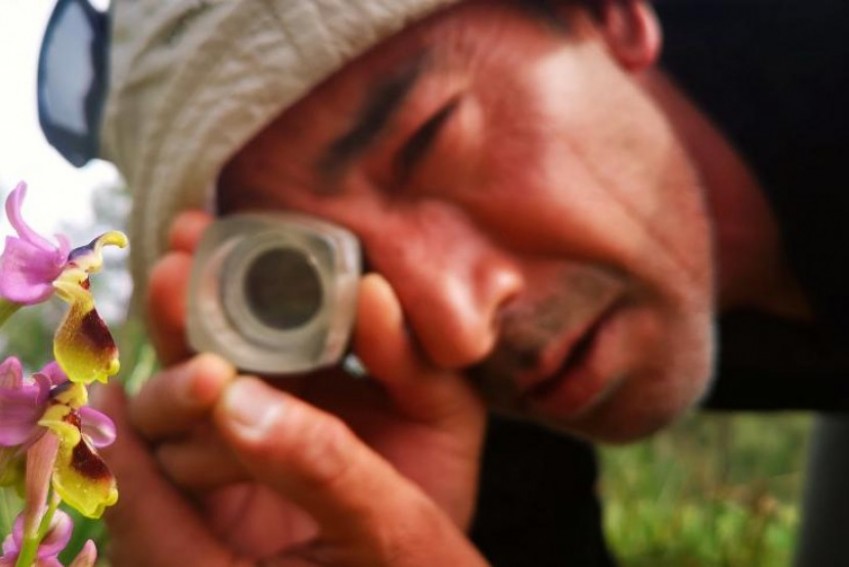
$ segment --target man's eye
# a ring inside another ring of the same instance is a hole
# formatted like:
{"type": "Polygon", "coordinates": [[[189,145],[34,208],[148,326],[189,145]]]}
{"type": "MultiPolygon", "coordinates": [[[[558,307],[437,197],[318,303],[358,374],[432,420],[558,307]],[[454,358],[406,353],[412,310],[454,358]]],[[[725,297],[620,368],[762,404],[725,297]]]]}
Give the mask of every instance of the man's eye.
{"type": "Polygon", "coordinates": [[[460,102],[460,96],[451,99],[415,131],[401,148],[396,156],[394,165],[395,169],[395,178],[399,184],[404,184],[416,167],[428,153],[442,128],[450,117],[458,107],[460,102]]]}

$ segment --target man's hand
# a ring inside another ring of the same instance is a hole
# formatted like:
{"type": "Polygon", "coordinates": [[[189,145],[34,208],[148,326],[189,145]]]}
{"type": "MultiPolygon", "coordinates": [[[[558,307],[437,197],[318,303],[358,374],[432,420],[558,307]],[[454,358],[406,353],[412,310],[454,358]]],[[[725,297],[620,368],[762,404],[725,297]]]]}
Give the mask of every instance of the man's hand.
{"type": "Polygon", "coordinates": [[[174,363],[152,379],[127,408],[115,392],[106,395],[107,407],[120,426],[119,442],[107,457],[116,470],[122,492],[121,502],[110,516],[115,557],[119,565],[229,565],[259,561],[273,565],[472,565],[484,562],[463,535],[473,511],[485,410],[468,385],[457,375],[431,367],[421,356],[405,330],[400,306],[389,284],[376,274],[365,277],[361,286],[354,348],[374,380],[358,380],[335,370],[270,383],[240,374],[223,360],[210,354],[191,358],[185,343],[185,293],[193,249],[209,218],[193,212],[179,218],[172,234],[172,252],[155,268],[150,285],[153,337],[166,363],[174,363]]]}

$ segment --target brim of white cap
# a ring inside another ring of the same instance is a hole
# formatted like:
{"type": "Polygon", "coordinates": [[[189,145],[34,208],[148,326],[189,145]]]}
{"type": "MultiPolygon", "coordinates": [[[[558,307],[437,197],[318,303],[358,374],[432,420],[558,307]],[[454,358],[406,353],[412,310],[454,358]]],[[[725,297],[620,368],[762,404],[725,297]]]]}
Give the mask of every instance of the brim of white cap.
{"type": "Polygon", "coordinates": [[[351,59],[413,22],[457,0],[208,0],[204,2],[172,2],[168,0],[113,1],[113,47],[112,74],[103,127],[104,155],[120,168],[135,199],[130,224],[132,269],[137,291],[143,291],[150,269],[166,250],[168,231],[176,214],[185,209],[210,207],[218,174],[228,159],[267,124],[351,59]]]}

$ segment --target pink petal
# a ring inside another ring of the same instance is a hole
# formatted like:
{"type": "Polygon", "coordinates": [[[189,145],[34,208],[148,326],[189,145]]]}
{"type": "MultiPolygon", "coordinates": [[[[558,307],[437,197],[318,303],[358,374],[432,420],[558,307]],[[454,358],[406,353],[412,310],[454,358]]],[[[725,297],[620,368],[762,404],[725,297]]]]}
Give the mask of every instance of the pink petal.
{"type": "Polygon", "coordinates": [[[36,424],[46,409],[47,394],[44,390],[46,384],[24,384],[20,389],[0,389],[0,446],[12,447],[26,444],[32,441],[40,435],[42,428],[36,424]]]}
{"type": "Polygon", "coordinates": [[[13,236],[7,236],[5,248],[0,260],[0,295],[7,299],[16,303],[33,304],[46,300],[53,294],[52,282],[61,274],[66,259],[55,251],[45,251],[28,242],[13,236]]]}
{"type": "Polygon", "coordinates": [[[39,372],[41,374],[47,377],[53,386],[57,386],[68,381],[68,378],[57,362],[53,361],[44,366],[39,372]]]}
{"type": "Polygon", "coordinates": [[[40,544],[37,556],[40,560],[45,558],[54,557],[60,553],[67,545],[70,540],[73,529],[73,522],[69,515],[61,510],[56,510],[50,529],[45,537],[40,544]]]}
{"type": "Polygon", "coordinates": [[[105,414],[89,406],[83,406],[78,410],[82,423],[81,430],[83,434],[95,448],[99,448],[108,446],[112,444],[116,437],[116,429],[113,421],[105,414]]]}
{"type": "Polygon", "coordinates": [[[26,534],[36,534],[43,519],[44,514],[47,509],[47,501],[50,488],[52,475],[59,447],[59,438],[51,433],[46,433],[28,449],[26,457],[25,502],[23,515],[24,519],[24,529],[26,534]]]}
{"type": "Polygon", "coordinates": [[[20,552],[23,541],[23,514],[19,514],[14,521],[12,532],[6,538],[3,543],[3,561],[0,561],[0,565],[6,565],[5,560],[10,560],[9,565],[14,565],[20,552]]]}
{"type": "Polygon", "coordinates": [[[57,246],[35,232],[23,221],[21,208],[27,185],[20,183],[6,201],[6,211],[10,222],[18,234],[18,237],[10,236],[6,238],[5,248],[0,259],[0,295],[10,301],[22,304],[31,304],[43,301],[53,294],[52,283],[60,274],[67,261],[69,250],[69,241],[63,237],[58,237],[59,245],[57,246]]]}
{"type": "Polygon", "coordinates": [[[46,251],[55,249],[54,245],[31,229],[23,219],[21,210],[26,193],[27,186],[25,182],[19,182],[7,199],[5,205],[7,216],[12,226],[21,238],[39,248],[46,251]]]}
{"type": "MultiPolygon", "coordinates": [[[[2,548],[3,552],[3,559],[10,559],[9,565],[14,565],[15,562],[20,551],[21,539],[20,541],[21,535],[17,533],[17,540],[15,532],[13,528],[13,532],[7,535],[3,542],[2,548]]],[[[0,565],[6,565],[7,563],[0,559],[0,565]]],[[[18,525],[16,521],[15,526],[18,525]]]]}
{"type": "Polygon", "coordinates": [[[21,363],[16,357],[11,356],[6,358],[0,366],[0,390],[10,388],[20,388],[23,382],[23,372],[21,363]]]}
{"type": "Polygon", "coordinates": [[[69,566],[70,567],[90,567],[94,565],[97,559],[97,550],[93,540],[87,540],[82,549],[69,566]]]}

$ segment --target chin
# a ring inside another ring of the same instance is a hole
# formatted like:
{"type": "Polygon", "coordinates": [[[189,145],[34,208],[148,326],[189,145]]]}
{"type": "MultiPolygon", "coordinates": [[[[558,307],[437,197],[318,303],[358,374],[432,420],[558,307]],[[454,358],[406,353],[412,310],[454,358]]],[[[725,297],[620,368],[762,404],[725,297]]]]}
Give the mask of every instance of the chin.
{"type": "Polygon", "coordinates": [[[559,427],[575,435],[592,441],[613,444],[625,444],[643,439],[672,424],[695,407],[703,398],[708,390],[713,374],[712,342],[698,352],[692,352],[686,359],[686,370],[667,370],[663,372],[635,373],[622,381],[617,388],[584,414],[571,419],[560,421],[559,427]]]}

